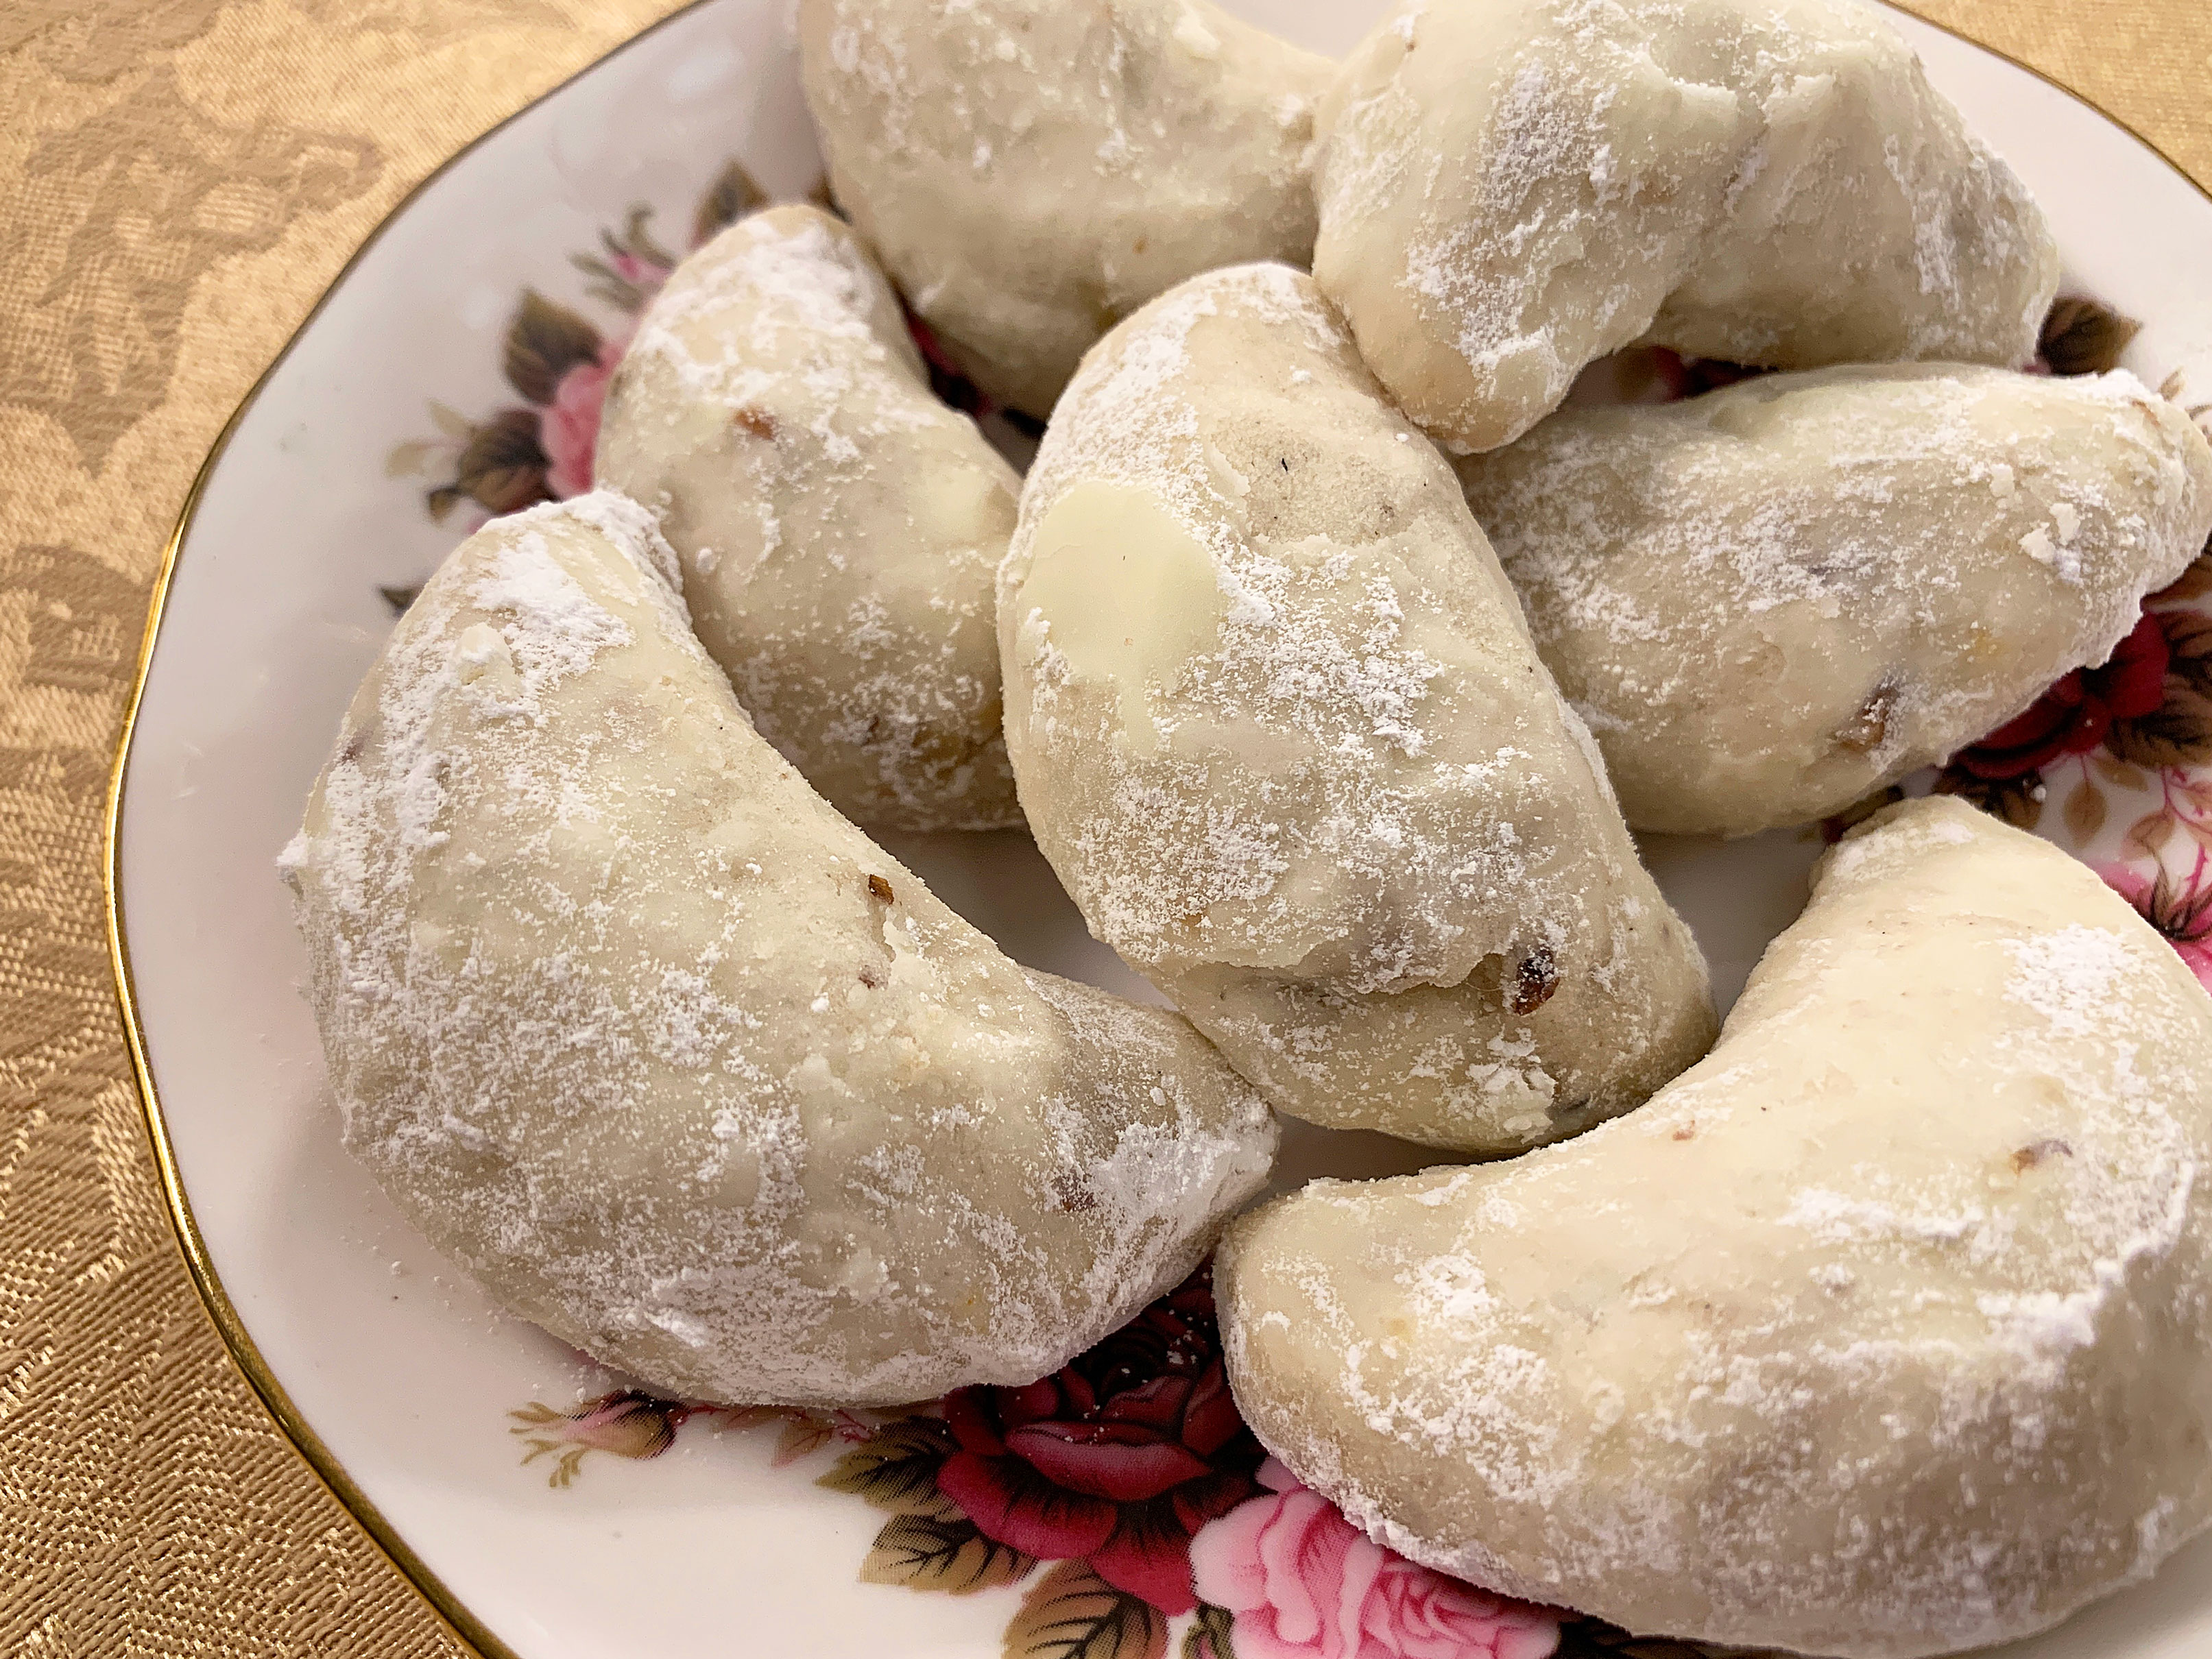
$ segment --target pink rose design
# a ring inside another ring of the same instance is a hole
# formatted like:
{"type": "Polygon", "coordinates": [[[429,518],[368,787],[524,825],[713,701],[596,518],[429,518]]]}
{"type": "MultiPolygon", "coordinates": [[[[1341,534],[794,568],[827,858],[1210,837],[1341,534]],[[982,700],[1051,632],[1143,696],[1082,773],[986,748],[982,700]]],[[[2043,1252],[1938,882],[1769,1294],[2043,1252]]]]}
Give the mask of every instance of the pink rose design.
{"type": "Polygon", "coordinates": [[[611,252],[611,264],[615,272],[638,294],[641,301],[649,301],[665,284],[673,267],[656,258],[647,258],[617,246],[611,252]]]}
{"type": "Polygon", "coordinates": [[[1502,1599],[1422,1566],[1373,1542],[1270,1457],[1257,1475],[1272,1495],[1248,1500],[1200,1529],[1189,1546],[1194,1583],[1200,1601],[1226,1608],[1233,1616],[1232,1642],[1238,1659],[1547,1659],[1559,1644],[1559,1620],[1550,1611],[1502,1599]]]}
{"type": "Polygon", "coordinates": [[[573,364],[557,383],[551,403],[541,411],[538,441],[547,458],[546,487],[556,500],[587,493],[592,488],[595,447],[609,382],[626,349],[627,338],[605,343],[596,357],[573,364]]]}
{"type": "Polygon", "coordinates": [[[2212,991],[2212,885],[2206,885],[2207,860],[2200,854],[2193,879],[2185,885],[2162,869],[2154,879],[2131,866],[2112,864],[2093,866],[2097,874],[2166,938],[2209,993],[2212,991]]]}

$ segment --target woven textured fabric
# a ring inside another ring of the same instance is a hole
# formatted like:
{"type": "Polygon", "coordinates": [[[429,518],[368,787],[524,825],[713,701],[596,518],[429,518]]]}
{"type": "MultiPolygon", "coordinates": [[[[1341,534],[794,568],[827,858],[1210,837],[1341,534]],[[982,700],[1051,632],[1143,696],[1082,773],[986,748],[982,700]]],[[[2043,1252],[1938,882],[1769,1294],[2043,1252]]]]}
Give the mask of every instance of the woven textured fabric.
{"type": "Polygon", "coordinates": [[[198,466],[233,409],[355,248],[410,187],[465,142],[671,10],[673,0],[0,0],[0,1655],[79,1659],[460,1655],[461,1647],[283,1438],[224,1352],[188,1280],[164,1210],[125,1058],[106,957],[99,864],[101,796],[161,550],[198,466]]]}
{"type": "MultiPolygon", "coordinates": [[[[678,0],[0,0],[0,1659],[127,1656],[448,1656],[463,1650],[277,1432],[224,1352],[191,1286],[171,1234],[130,1078],[109,979],[98,867],[100,799],[161,550],[196,469],[230,411],[359,243],[406,191],[466,141],[670,10],[678,0]]],[[[2201,90],[2212,69],[2212,10],[2200,0],[1920,0],[1923,12],[2063,81],[2136,127],[2202,179],[2212,179],[2212,134],[2201,90]]]]}
{"type": "Polygon", "coordinates": [[[2212,80],[2212,9],[2201,0],[1899,0],[1911,11],[1997,50],[2063,84],[2136,131],[2201,183],[2212,188],[2212,106],[2207,106],[2206,87],[2212,80]]]}

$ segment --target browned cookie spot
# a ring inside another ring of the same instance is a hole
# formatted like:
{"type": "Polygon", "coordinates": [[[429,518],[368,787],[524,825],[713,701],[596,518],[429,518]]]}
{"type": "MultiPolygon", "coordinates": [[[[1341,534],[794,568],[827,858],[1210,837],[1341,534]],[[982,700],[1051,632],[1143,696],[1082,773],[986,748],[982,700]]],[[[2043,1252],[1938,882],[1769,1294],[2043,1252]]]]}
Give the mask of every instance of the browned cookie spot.
{"type": "Polygon", "coordinates": [[[773,413],[751,405],[742,405],[733,410],[731,418],[734,427],[753,436],[771,441],[778,435],[779,425],[773,413]]]}

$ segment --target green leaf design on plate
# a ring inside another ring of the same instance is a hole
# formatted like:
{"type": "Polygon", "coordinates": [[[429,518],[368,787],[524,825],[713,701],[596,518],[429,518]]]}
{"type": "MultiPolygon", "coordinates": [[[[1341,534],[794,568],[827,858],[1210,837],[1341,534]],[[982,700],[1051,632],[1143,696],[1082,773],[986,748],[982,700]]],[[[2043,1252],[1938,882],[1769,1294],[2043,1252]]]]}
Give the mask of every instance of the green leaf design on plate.
{"type": "Polygon", "coordinates": [[[874,1507],[900,1514],[949,1518],[961,1516],[957,1508],[937,1492],[937,1471],[955,1447],[951,1430],[940,1419],[909,1416],[887,1424],[867,1440],[840,1457],[836,1466],[816,1480],[818,1486],[857,1495],[874,1507]]]}
{"type": "Polygon", "coordinates": [[[2123,845],[2129,851],[2151,860],[2157,860],[2161,848],[2179,832],[2179,824],[2171,808],[2162,806],[2137,820],[2124,835],[2123,845]]]}
{"type": "Polygon", "coordinates": [[[1169,1640],[1165,1617],[1148,1603],[1106,1584],[1084,1560],[1067,1560],[1058,1563],[1032,1587],[1005,1634],[1004,1659],[1164,1659],[1169,1640]]]}
{"type": "Polygon", "coordinates": [[[2040,775],[2033,772],[2016,778],[1992,781],[1978,779],[1955,764],[1945,768],[1934,784],[1937,793],[1954,795],[2020,829],[2033,831],[2040,821],[2045,802],[2045,791],[2040,775]]]}
{"type": "Polygon", "coordinates": [[[465,415],[440,401],[433,399],[428,401],[428,407],[433,422],[445,438],[464,443],[473,434],[474,424],[465,415]]]}
{"type": "Polygon", "coordinates": [[[648,228],[655,210],[650,204],[633,204],[626,216],[621,234],[602,229],[600,240],[605,258],[593,252],[571,255],[570,264],[592,279],[586,289],[590,295],[634,316],[641,312],[661,282],[678,263],[678,256],[658,242],[648,228]]]}
{"type": "Polygon", "coordinates": [[[458,459],[456,480],[428,491],[425,495],[434,520],[441,523],[461,500],[473,500],[494,516],[513,512],[549,498],[545,488],[547,458],[538,442],[538,415],[535,410],[509,409],[472,428],[458,459]]]}
{"type": "Polygon", "coordinates": [[[727,161],[698,204],[693,224],[693,246],[702,245],[724,228],[763,207],[770,198],[741,162],[733,159],[727,161]]]}
{"type": "Polygon", "coordinates": [[[444,446],[434,440],[416,440],[401,442],[387,452],[385,465],[385,476],[388,478],[422,476],[432,471],[431,463],[443,453],[444,446]]]}
{"type": "Polygon", "coordinates": [[[2212,547],[2209,547],[2191,565],[2176,582],[2152,597],[2151,603],[2161,605],[2183,604],[2212,592],[2212,547]]]}
{"type": "Polygon", "coordinates": [[[2063,817],[2068,832],[2078,844],[2087,845],[2102,828],[2107,817],[2107,807],[2103,793],[2093,779],[2084,778],[2069,792],[2063,804],[2063,817]]]}
{"type": "Polygon", "coordinates": [[[2161,706],[2148,714],[2115,721],[2106,740],[2110,750],[2124,761],[2154,770],[2197,766],[2212,761],[2212,617],[2187,611],[2160,613],[2170,653],[2161,706]]]}
{"type": "Polygon", "coordinates": [[[602,340],[598,330],[583,317],[527,288],[508,328],[503,347],[502,367],[505,376],[519,394],[535,405],[551,404],[562,375],[578,363],[597,359],[602,340]]]}
{"type": "Polygon", "coordinates": [[[1235,1659],[1231,1635],[1233,1614],[1226,1608],[1201,1601],[1196,1608],[1194,1622],[1186,1631],[1182,1649],[1182,1659],[1235,1659]]]}
{"type": "Polygon", "coordinates": [[[2093,752],[2089,757],[2090,764],[2098,775],[2117,788],[2130,790],[2144,790],[2152,787],[2152,780],[2140,769],[2108,753],[2093,752]]]}
{"type": "Polygon", "coordinates": [[[2121,354],[2142,325],[2093,299],[2063,296],[2053,304],[2041,331],[2039,351],[2057,375],[2069,376],[2106,372],[2118,366],[2121,354]]]}
{"type": "Polygon", "coordinates": [[[1036,1559],[987,1538],[964,1516],[895,1515],[879,1532],[858,1574],[862,1582],[900,1585],[919,1590],[966,1595],[984,1589],[1018,1583],[1036,1567],[1036,1559]]]}
{"type": "Polygon", "coordinates": [[[800,1411],[789,1415],[780,1431],[772,1457],[772,1467],[781,1468],[802,1459],[825,1446],[836,1437],[836,1425],[811,1413],[800,1411]]]}

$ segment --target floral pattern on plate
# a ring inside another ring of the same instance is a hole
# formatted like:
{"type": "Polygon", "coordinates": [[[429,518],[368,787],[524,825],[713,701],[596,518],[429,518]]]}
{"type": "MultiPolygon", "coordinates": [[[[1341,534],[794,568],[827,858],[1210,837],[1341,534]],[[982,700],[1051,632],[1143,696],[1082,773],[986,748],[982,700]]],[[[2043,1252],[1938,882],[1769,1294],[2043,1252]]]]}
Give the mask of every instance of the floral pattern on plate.
{"type": "MultiPolygon", "coordinates": [[[[1006,1659],[1161,1659],[1179,1639],[1179,1659],[1549,1659],[1568,1638],[1571,1652],[1617,1650],[1620,1632],[1489,1594],[1418,1565],[1372,1541],[1267,1454],[1239,1416],[1224,1380],[1209,1267],[1203,1267],[1133,1321],[1048,1377],[1024,1388],[971,1387],[904,1412],[825,1414],[796,1409],[705,1407],[620,1390],[561,1413],[540,1402],[511,1413],[528,1462],[552,1456],[551,1483],[568,1486],[591,1450],[641,1459],[660,1455],[693,1417],[734,1428],[776,1427],[778,1466],[837,1452],[816,1484],[854,1496],[886,1515],[858,1574],[863,1581],[953,1595],[1019,1589],[1003,1637],[1006,1659]]],[[[1672,1644],[1638,1650],[1641,1659],[1686,1659],[1696,1650],[1672,1644]]]]}
{"type": "MultiPolygon", "coordinates": [[[[527,1465],[547,1461],[550,1485],[568,1487],[594,1451],[642,1461],[666,1452],[689,1422],[775,1435],[772,1468],[822,1464],[815,1480],[886,1515],[857,1573],[861,1581],[956,1595],[1019,1592],[1004,1631],[1005,1659],[1162,1659],[1177,1641],[1179,1659],[1683,1659],[1719,1652],[1700,1644],[1635,1637],[1598,1621],[1508,1601],[1429,1570],[1371,1540],[1266,1453],[1239,1416],[1224,1378],[1209,1268],[1203,1267],[1133,1322],[1048,1377],[1024,1388],[973,1387],[903,1411],[816,1411],[671,1401],[625,1388],[564,1410],[538,1402],[509,1413],[527,1465]]],[[[2029,709],[1936,769],[1881,793],[1820,828],[1826,837],[1905,793],[1954,792],[2083,858],[2165,936],[2212,990],[2212,550],[2175,585],[2146,600],[2142,620],[2106,664],[2067,674],[2029,709]]],[[[678,260],[653,234],[653,209],[638,204],[595,250],[570,256],[609,317],[605,325],[526,289],[503,336],[501,371],[521,402],[475,420],[432,403],[439,437],[402,443],[387,458],[390,476],[429,477],[425,508],[441,525],[465,506],[477,520],[587,490],[604,395],[642,311],[678,260]]],[[[2113,367],[2136,326],[2094,301],[2069,298],[2055,307],[2044,331],[2039,371],[2082,374],[2113,367]]],[[[1755,372],[1657,351],[1626,354],[1614,374],[1629,398],[1653,402],[1698,395],[1755,372]]],[[[733,161],[692,211],[692,248],[768,199],[733,161]]],[[[939,396],[981,419],[994,413],[916,326],[939,396]]],[[[386,588],[396,612],[415,590],[386,588]]]]}
{"type": "MultiPolygon", "coordinates": [[[[618,229],[604,229],[599,248],[570,255],[569,263],[587,278],[586,292],[615,314],[605,328],[578,312],[526,288],[502,337],[501,373],[522,402],[475,421],[434,401],[428,406],[440,436],[403,442],[388,453],[386,475],[438,478],[423,495],[431,519],[441,525],[465,503],[482,520],[588,491],[597,434],[607,386],[635,331],[637,319],[679,260],[651,231],[655,209],[637,204],[618,229]]],[[[727,162],[692,211],[689,246],[695,249],[728,225],[766,204],[769,198],[740,162],[727,162]]]]}

